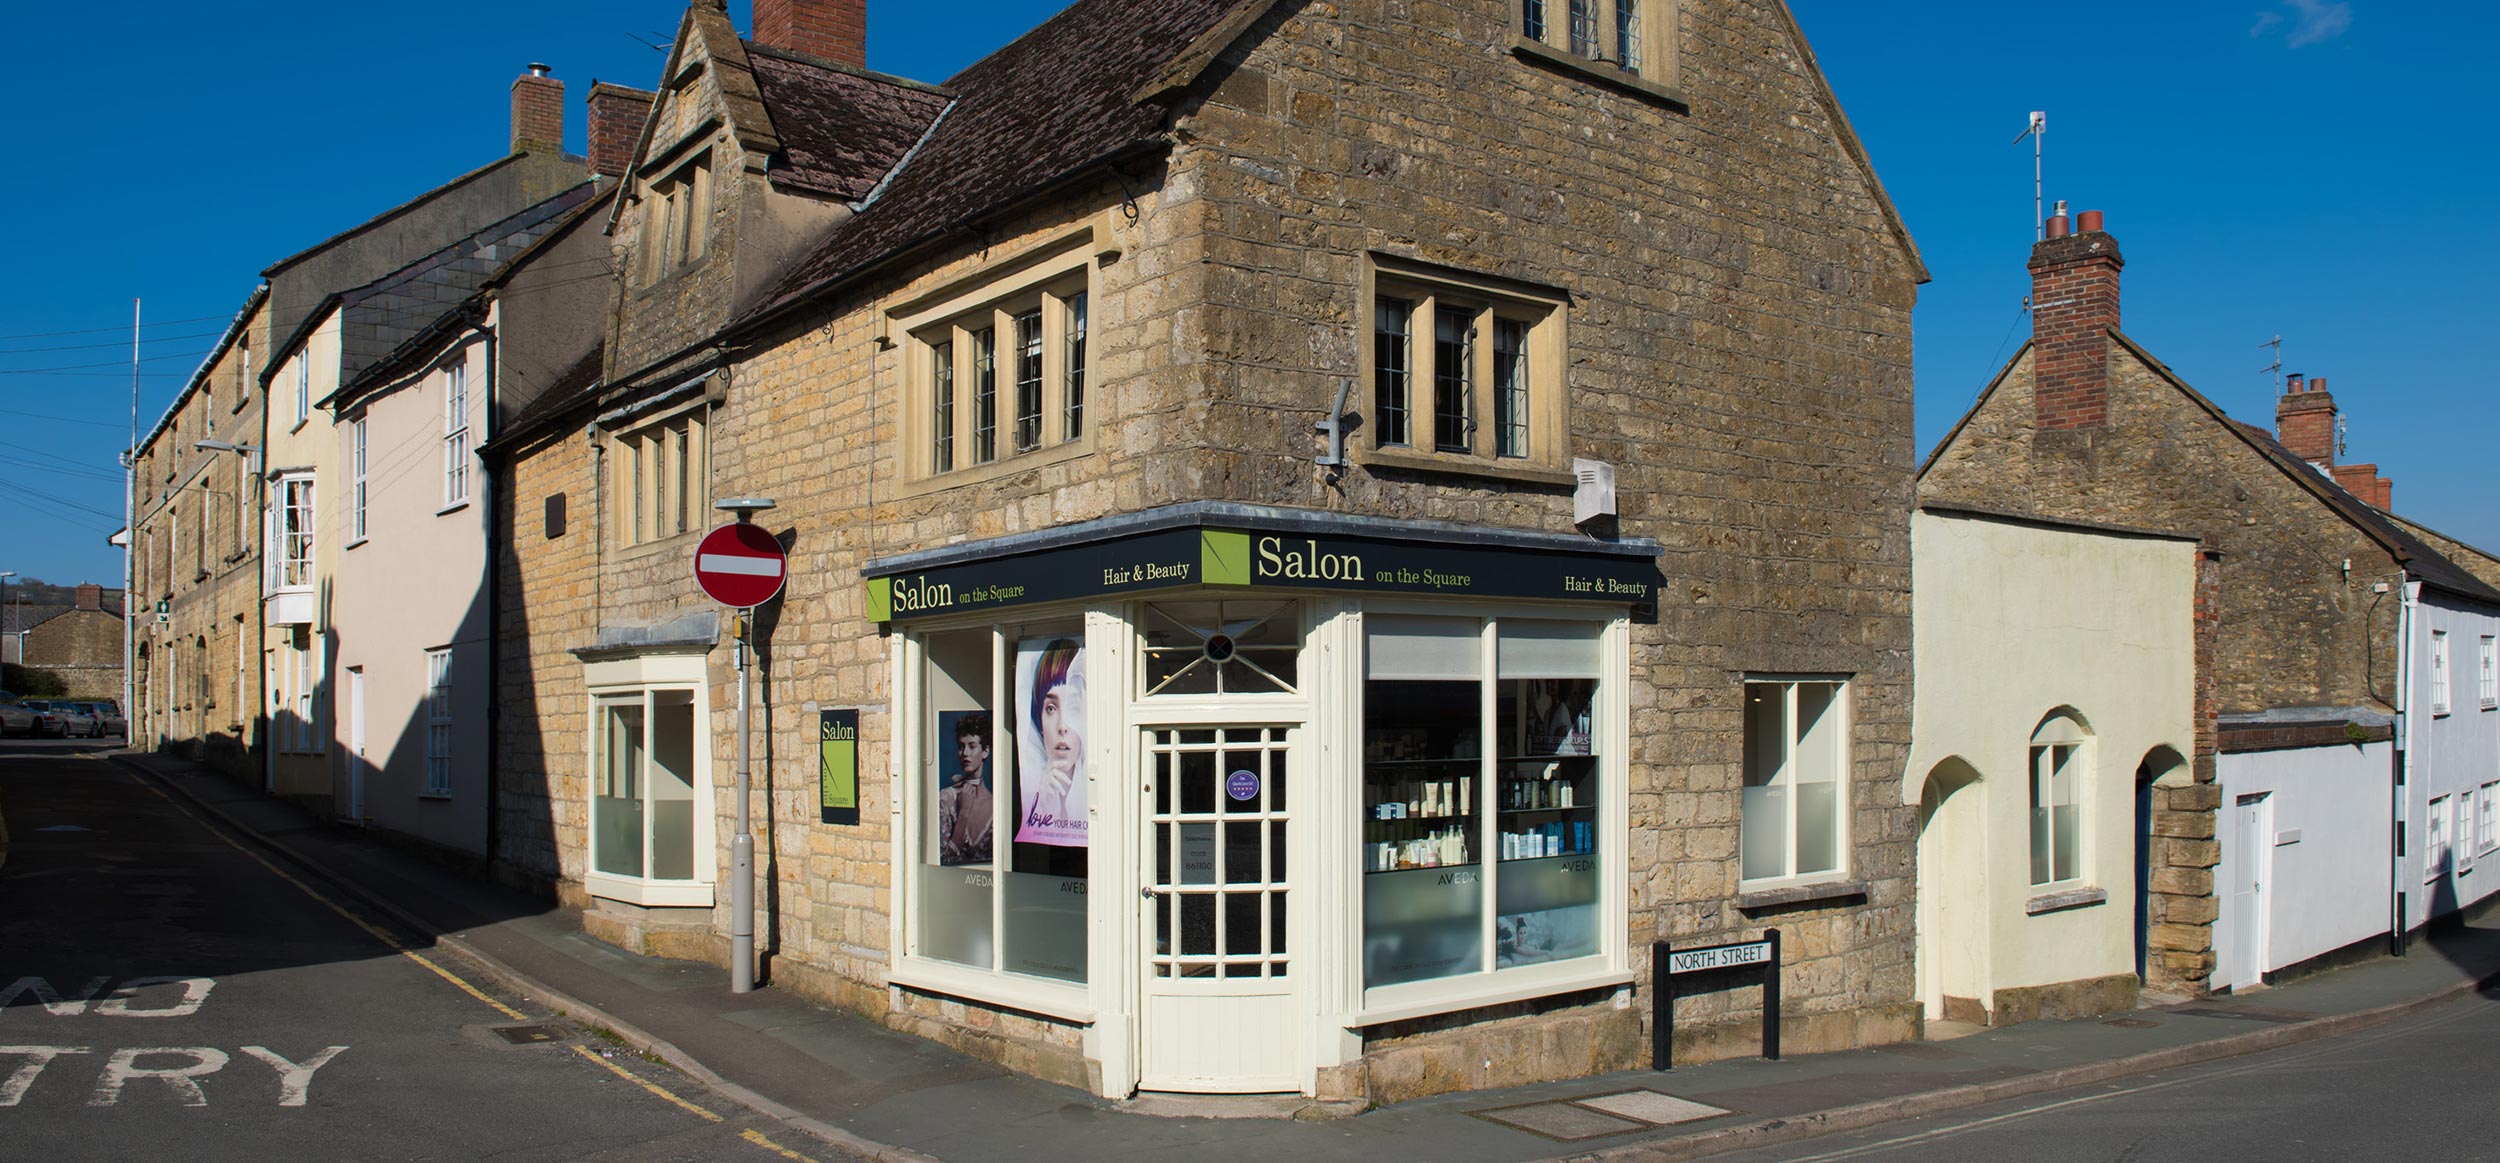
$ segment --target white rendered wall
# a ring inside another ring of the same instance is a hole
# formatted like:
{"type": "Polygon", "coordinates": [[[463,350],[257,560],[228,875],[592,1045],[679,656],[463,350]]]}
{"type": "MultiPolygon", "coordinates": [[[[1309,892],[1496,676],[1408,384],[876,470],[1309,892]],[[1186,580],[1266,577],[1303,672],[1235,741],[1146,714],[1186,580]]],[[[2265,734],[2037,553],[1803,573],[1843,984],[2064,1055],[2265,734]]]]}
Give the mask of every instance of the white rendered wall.
{"type": "MultiPolygon", "coordinates": [[[[1913,804],[1937,765],[1957,756],[1978,772],[1979,782],[1956,795],[1980,794],[1973,820],[1982,833],[1927,848],[1968,866],[1921,877],[1921,888],[1975,901],[1985,914],[1985,966],[1970,966],[1971,934],[1920,932],[1920,956],[1953,963],[1921,965],[1922,990],[1977,977],[1996,990],[2096,979],[2135,972],[2135,776],[2139,764],[2158,747],[2193,754],[2195,546],[2190,542],[2055,528],[1921,512],[1913,517],[1915,662],[1913,746],[1903,794],[1913,804]],[[2077,881],[2031,885],[2028,769],[2031,734],[2049,713],[2071,707],[2093,733],[2081,800],[2084,859],[2077,881]],[[2036,897],[2080,888],[2106,891],[2104,902],[2034,915],[2027,906],[2036,897]]],[[[1922,911],[1922,919],[1950,924],[1956,909],[1922,911]]]]}
{"type": "Polygon", "coordinates": [[[2216,925],[2217,985],[2247,984],[2263,974],[2386,932],[2391,914],[2389,875],[2392,743],[2381,743],[2224,754],[2217,759],[2224,795],[2217,828],[2222,863],[2215,872],[2221,911],[2216,925]],[[2243,797],[2269,794],[2273,804],[2272,869],[2265,895],[2269,905],[2265,964],[2254,966],[2238,964],[2229,935],[2246,922],[2226,886],[2239,884],[2251,855],[2233,825],[2233,811],[2243,797]]]}
{"type": "Polygon", "coordinates": [[[2402,863],[2408,871],[2408,926],[2417,926],[2500,890],[2500,851],[2484,848],[2476,828],[2481,785],[2500,782],[2500,708],[2485,707],[2479,689],[2479,646],[2482,635],[2500,636],[2500,611],[2425,588],[2415,621],[2412,716],[2415,732],[2408,761],[2408,835],[2414,838],[2402,863]],[[2449,710],[2444,714],[2433,712],[2430,677],[2432,633],[2445,630],[2449,652],[2449,710]],[[2445,867],[2433,867],[2427,805],[2444,796],[2454,853],[2445,867]],[[2456,815],[2460,804],[2467,806],[2461,822],[2456,815]]]}

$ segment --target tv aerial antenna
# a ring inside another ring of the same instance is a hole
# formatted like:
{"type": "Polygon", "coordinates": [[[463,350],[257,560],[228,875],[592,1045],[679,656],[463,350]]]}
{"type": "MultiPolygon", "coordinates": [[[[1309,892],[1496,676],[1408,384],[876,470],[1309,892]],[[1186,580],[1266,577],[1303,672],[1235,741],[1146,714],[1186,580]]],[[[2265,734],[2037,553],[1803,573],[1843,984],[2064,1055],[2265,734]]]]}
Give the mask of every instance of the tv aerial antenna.
{"type": "Polygon", "coordinates": [[[2282,365],[2280,350],[2283,340],[2278,333],[2268,341],[2258,346],[2271,350],[2271,362],[2259,370],[2271,374],[2274,396],[2279,397],[2283,394],[2282,365]]]}
{"type": "Polygon", "coordinates": [[[2025,130],[2015,138],[2013,144],[2019,144],[2027,137],[2034,143],[2035,181],[2035,212],[2032,219],[2036,234],[2035,241],[2045,240],[2045,219],[2043,213],[2043,141],[2045,133],[2045,111],[2032,111],[2025,130]]]}

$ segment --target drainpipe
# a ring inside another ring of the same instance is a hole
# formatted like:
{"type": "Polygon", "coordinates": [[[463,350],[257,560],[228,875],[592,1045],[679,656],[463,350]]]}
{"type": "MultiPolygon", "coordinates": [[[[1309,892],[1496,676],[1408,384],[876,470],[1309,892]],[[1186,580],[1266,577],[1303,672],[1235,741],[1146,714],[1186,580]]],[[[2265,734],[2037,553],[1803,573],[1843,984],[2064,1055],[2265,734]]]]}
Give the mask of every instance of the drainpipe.
{"type": "MultiPolygon", "coordinates": [[[[486,725],[484,856],[490,874],[499,861],[499,824],[501,804],[499,662],[500,626],[500,552],[495,532],[500,493],[486,457],[478,457],[480,496],[476,499],[484,522],[482,533],[485,573],[484,601],[487,615],[485,654],[486,725]]],[[[486,365],[483,445],[492,447],[497,435],[495,423],[499,401],[499,362],[496,330],[487,326],[483,311],[469,323],[483,339],[486,365]]]]}
{"type": "Polygon", "coordinates": [[[2408,942],[2408,854],[2409,791],[2407,785],[2407,759],[2410,740],[2410,688],[2414,633],[2421,583],[2407,577],[2401,580],[2395,687],[2395,720],[2391,764],[2391,804],[2392,898],[2391,951],[2394,956],[2405,956],[2408,942]]]}

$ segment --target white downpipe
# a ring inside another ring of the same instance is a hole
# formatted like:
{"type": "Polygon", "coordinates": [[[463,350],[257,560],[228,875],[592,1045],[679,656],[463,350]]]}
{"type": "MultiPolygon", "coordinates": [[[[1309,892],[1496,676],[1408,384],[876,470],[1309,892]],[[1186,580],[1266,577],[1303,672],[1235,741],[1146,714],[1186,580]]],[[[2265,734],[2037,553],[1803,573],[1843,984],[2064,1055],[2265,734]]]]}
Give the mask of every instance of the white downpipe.
{"type": "Polygon", "coordinates": [[[2408,863],[2419,847],[2420,838],[2408,834],[2411,794],[2408,775],[2413,644],[2421,583],[2408,577],[2401,581],[2395,691],[2395,721],[2391,763],[2391,913],[2391,949],[2397,957],[2405,955],[2409,930],[2409,884],[2419,882],[2408,870],[2408,863]]]}

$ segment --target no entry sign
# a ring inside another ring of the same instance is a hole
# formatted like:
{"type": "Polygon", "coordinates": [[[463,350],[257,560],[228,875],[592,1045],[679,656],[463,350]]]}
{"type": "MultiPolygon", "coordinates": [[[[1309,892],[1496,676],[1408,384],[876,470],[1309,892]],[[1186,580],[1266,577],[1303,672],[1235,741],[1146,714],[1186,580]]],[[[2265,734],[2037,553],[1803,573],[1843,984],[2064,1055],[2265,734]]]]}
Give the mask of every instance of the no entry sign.
{"type": "Polygon", "coordinates": [[[764,528],[744,522],[719,526],[706,535],[696,548],[695,577],[706,594],[721,604],[737,608],[753,608],[771,600],[781,590],[786,574],[786,555],[775,539],[764,528]]]}

